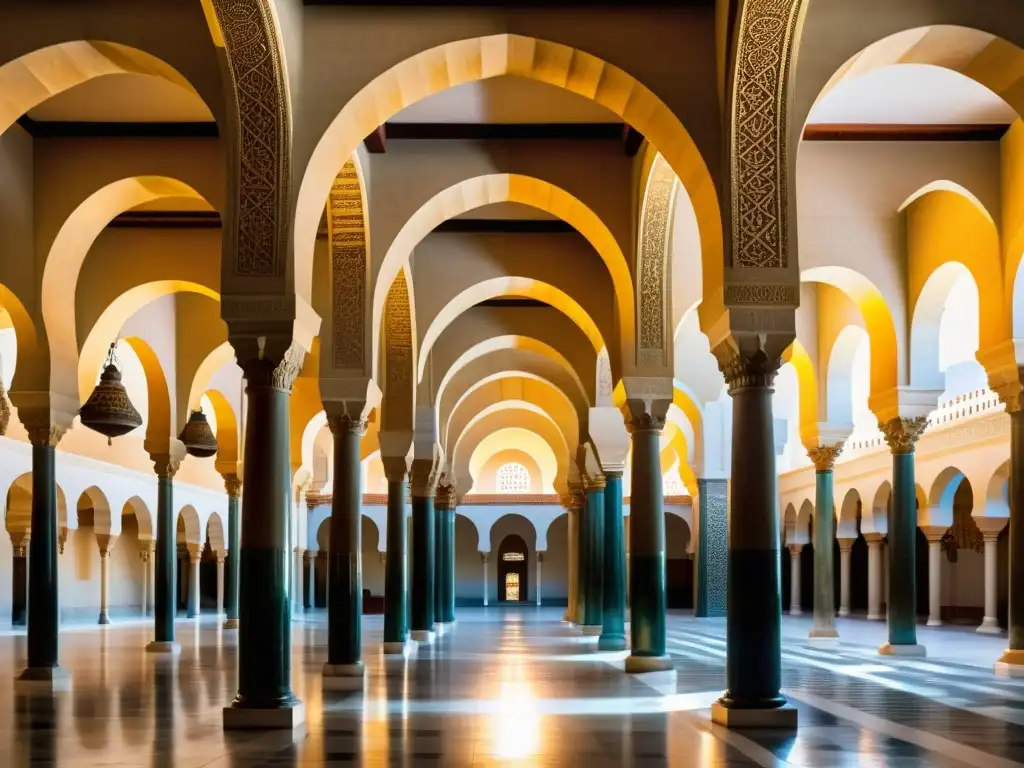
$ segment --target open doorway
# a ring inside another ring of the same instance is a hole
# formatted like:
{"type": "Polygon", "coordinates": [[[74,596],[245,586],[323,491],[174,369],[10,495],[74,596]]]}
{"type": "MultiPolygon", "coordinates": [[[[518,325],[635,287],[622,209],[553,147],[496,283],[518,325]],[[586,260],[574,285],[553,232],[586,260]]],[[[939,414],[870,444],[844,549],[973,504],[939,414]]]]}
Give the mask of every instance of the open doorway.
{"type": "Polygon", "coordinates": [[[528,598],[528,560],[529,554],[525,541],[519,536],[515,534],[510,534],[503,539],[499,547],[497,574],[498,580],[497,591],[499,602],[526,602],[528,598]]]}

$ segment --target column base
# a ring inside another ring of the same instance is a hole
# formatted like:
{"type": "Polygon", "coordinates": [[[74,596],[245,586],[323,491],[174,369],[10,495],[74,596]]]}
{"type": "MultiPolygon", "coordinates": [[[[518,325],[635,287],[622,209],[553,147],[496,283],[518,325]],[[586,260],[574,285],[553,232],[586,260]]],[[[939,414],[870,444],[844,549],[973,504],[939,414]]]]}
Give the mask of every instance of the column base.
{"type": "Polygon", "coordinates": [[[433,644],[436,639],[436,633],[432,630],[412,630],[410,634],[412,640],[421,644],[433,644]]]}
{"type": "Polygon", "coordinates": [[[803,615],[803,611],[801,609],[797,608],[795,609],[790,609],[789,614],[791,616],[801,616],[803,615]]]}
{"type": "Polygon", "coordinates": [[[101,613],[98,618],[98,625],[110,625],[110,620],[107,614],[101,613]]]}
{"type": "Polygon", "coordinates": [[[329,690],[361,690],[365,684],[366,670],[362,662],[338,665],[325,664],[322,673],[322,680],[323,688],[329,690]]]}
{"type": "Polygon", "coordinates": [[[388,642],[383,642],[383,654],[387,656],[404,657],[408,657],[415,654],[417,649],[417,644],[409,640],[404,641],[388,642]]]}
{"type": "Polygon", "coordinates": [[[669,656],[643,656],[631,655],[625,658],[624,666],[625,672],[630,674],[634,674],[665,671],[674,669],[673,662],[669,656]]]}
{"type": "Polygon", "coordinates": [[[582,636],[592,637],[596,637],[601,635],[603,629],[601,625],[584,625],[580,627],[582,636]]]}
{"type": "Polygon", "coordinates": [[[1017,650],[1007,649],[994,666],[994,672],[996,676],[1006,678],[1024,678],[1024,650],[1017,650]]]}
{"type": "Polygon", "coordinates": [[[942,626],[942,622],[941,619],[933,618],[929,618],[927,622],[926,621],[926,626],[931,627],[935,627],[942,626]]]}
{"type": "Polygon", "coordinates": [[[603,634],[599,637],[598,644],[598,651],[621,651],[627,649],[627,642],[624,635],[609,635],[603,634]]]}
{"type": "Polygon", "coordinates": [[[55,667],[27,667],[15,680],[15,690],[23,692],[55,692],[71,690],[71,677],[69,671],[56,665],[55,667]]]}
{"type": "Polygon", "coordinates": [[[148,653],[170,655],[178,655],[181,651],[181,645],[174,641],[152,641],[147,645],[145,650],[148,653]]]}
{"type": "Polygon", "coordinates": [[[840,608],[838,612],[838,616],[841,617],[847,617],[851,614],[849,608],[840,608]]]}
{"type": "Polygon", "coordinates": [[[725,707],[719,702],[714,702],[711,708],[711,718],[713,723],[729,728],[757,728],[796,729],[798,722],[798,713],[795,707],[788,704],[781,707],[770,709],[731,708],[725,707]]]}
{"type": "Polygon", "coordinates": [[[1001,634],[1002,631],[998,624],[998,619],[991,617],[984,617],[981,625],[976,630],[977,633],[984,634],[1001,634]]]}
{"type": "Polygon", "coordinates": [[[887,643],[879,647],[878,651],[880,655],[903,657],[912,657],[923,658],[927,655],[925,646],[919,644],[909,645],[899,645],[887,643]]]}
{"type": "Polygon", "coordinates": [[[871,613],[869,612],[866,618],[870,621],[880,621],[886,618],[884,614],[878,613],[871,613]]]}
{"type": "Polygon", "coordinates": [[[223,730],[294,730],[303,726],[306,718],[305,705],[301,702],[296,702],[293,706],[287,707],[267,709],[229,706],[223,709],[223,730]]]}
{"type": "Polygon", "coordinates": [[[232,629],[238,629],[239,625],[239,620],[236,618],[229,618],[225,620],[223,625],[223,629],[231,630],[232,629]]]}
{"type": "Polygon", "coordinates": [[[839,640],[839,632],[833,627],[814,627],[809,631],[808,640],[814,644],[829,645],[837,644],[839,640]]]}

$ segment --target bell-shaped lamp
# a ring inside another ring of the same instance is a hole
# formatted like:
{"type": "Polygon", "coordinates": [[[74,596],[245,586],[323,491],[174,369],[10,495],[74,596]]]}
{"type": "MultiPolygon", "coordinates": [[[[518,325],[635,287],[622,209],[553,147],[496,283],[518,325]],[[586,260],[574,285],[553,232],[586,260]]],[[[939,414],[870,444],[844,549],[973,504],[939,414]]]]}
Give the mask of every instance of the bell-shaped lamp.
{"type": "Polygon", "coordinates": [[[111,343],[108,353],[107,360],[99,382],[80,411],[80,418],[83,425],[106,436],[109,444],[114,437],[119,437],[132,431],[142,425],[142,418],[131,402],[122,381],[122,376],[117,364],[115,353],[115,344],[111,343]]]}
{"type": "Polygon", "coordinates": [[[183,443],[188,454],[201,458],[211,457],[216,454],[218,447],[217,441],[208,422],[206,415],[202,410],[198,409],[191,412],[189,419],[179,436],[179,440],[183,443]]]}

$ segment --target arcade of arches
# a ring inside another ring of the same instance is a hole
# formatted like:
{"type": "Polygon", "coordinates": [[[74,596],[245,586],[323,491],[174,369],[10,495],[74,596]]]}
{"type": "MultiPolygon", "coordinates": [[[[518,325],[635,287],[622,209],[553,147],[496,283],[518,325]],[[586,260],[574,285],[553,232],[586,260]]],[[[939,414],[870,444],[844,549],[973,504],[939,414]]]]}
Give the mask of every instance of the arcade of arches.
{"type": "MultiPolygon", "coordinates": [[[[43,696],[59,720],[64,694],[105,701],[110,663],[126,686],[198,685],[190,659],[225,675],[202,704],[170,692],[167,706],[222,719],[223,729],[307,730],[306,740],[282,741],[296,761],[328,761],[328,711],[361,735],[357,754],[395,756],[393,716],[441,718],[444,735],[468,712],[448,703],[486,695],[496,722],[521,705],[535,732],[469,743],[475,761],[585,759],[589,748],[544,723],[576,715],[629,714],[639,731],[677,734],[657,748],[672,760],[700,752],[739,763],[828,762],[830,749],[878,757],[989,765],[1024,759],[1018,678],[1024,671],[1024,305],[1024,8],[1009,1],[911,0],[865,12],[852,0],[701,0],[672,4],[600,3],[586,10],[531,3],[423,9],[386,1],[371,7],[337,0],[210,0],[45,4],[0,0],[0,493],[7,536],[0,539],[0,664],[19,679],[0,709],[20,712],[17,696],[43,696]],[[844,674],[901,701],[862,713],[844,674]],[[448,682],[388,682],[426,663],[448,682]],[[801,729],[840,721],[846,730],[827,746],[801,729]],[[960,730],[899,719],[920,705],[960,730]],[[989,678],[984,691],[958,688],[954,677],[989,678]],[[500,684],[478,658],[501,658],[500,684]]],[[[74,744],[40,747],[31,723],[9,718],[0,731],[21,764],[72,759],[74,744]]],[[[643,740],[585,717],[572,727],[622,746],[611,764],[632,764],[643,740]]],[[[209,759],[247,749],[218,732],[193,737],[209,759]]],[[[97,762],[116,761],[117,738],[89,745],[97,762]]],[[[189,742],[156,720],[153,743],[189,742]]],[[[136,728],[122,688],[124,733],[136,728]]],[[[459,746],[445,737],[442,752],[456,765],[459,746]]]]}

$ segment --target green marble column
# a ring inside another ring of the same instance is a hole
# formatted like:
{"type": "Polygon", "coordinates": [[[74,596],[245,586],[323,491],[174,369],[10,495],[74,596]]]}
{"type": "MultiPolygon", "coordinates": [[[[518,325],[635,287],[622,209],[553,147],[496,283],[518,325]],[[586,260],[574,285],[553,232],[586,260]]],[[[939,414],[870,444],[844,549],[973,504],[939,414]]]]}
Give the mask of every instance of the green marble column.
{"type": "Polygon", "coordinates": [[[439,632],[443,631],[443,618],[444,588],[443,586],[446,554],[444,537],[445,515],[445,509],[440,499],[435,495],[434,508],[434,532],[435,548],[434,571],[434,593],[433,610],[436,628],[439,632]]]}
{"type": "Polygon", "coordinates": [[[429,467],[417,466],[421,460],[414,460],[412,479],[412,540],[411,590],[411,636],[415,641],[428,643],[434,641],[435,541],[434,483],[432,461],[429,467]]]}
{"type": "Polygon", "coordinates": [[[1020,397],[1018,395],[1007,400],[1007,409],[1010,415],[1010,458],[1009,503],[1010,508],[1008,552],[1010,589],[1008,599],[1008,647],[994,667],[997,675],[1011,677],[1024,677],[1024,589],[1014,589],[1012,585],[1024,585],[1024,413],[1021,409],[1020,397]]]}
{"type": "Polygon", "coordinates": [[[177,516],[173,500],[173,480],[180,463],[166,455],[154,455],[153,459],[157,478],[157,508],[153,598],[154,602],[154,639],[147,647],[147,651],[157,653],[175,653],[180,649],[175,640],[175,619],[177,611],[177,565],[178,553],[176,537],[177,516]]]}
{"type": "Polygon", "coordinates": [[[779,557],[780,539],[776,503],[777,488],[772,401],[773,383],[780,362],[768,360],[760,352],[755,359],[730,371],[727,377],[733,408],[731,503],[728,525],[728,555],[726,691],[712,709],[712,718],[717,723],[732,726],[750,725],[754,716],[766,724],[790,727],[796,726],[796,710],[785,706],[787,701],[781,694],[781,606],[779,557]]]}
{"type": "Polygon", "coordinates": [[[27,622],[27,595],[28,575],[27,571],[28,561],[28,552],[30,537],[28,533],[18,535],[12,534],[13,558],[12,589],[12,626],[17,627],[25,626],[27,622]]]}
{"type": "Polygon", "coordinates": [[[401,654],[405,652],[408,635],[407,574],[407,546],[405,501],[406,491],[406,464],[404,458],[385,458],[384,463],[388,482],[385,581],[385,601],[383,647],[385,654],[401,654]]]}
{"type": "Polygon", "coordinates": [[[625,622],[626,590],[626,568],[623,505],[622,474],[618,472],[605,472],[604,507],[604,537],[602,549],[603,570],[602,593],[602,629],[598,643],[599,650],[616,651],[626,649],[625,622]]]}
{"type": "Polygon", "coordinates": [[[247,409],[245,441],[245,481],[242,491],[243,517],[241,523],[238,652],[238,692],[232,704],[224,710],[224,728],[293,728],[304,720],[304,706],[291,690],[291,651],[289,510],[291,502],[289,412],[291,383],[299,367],[286,359],[276,368],[267,358],[245,364],[247,409]]]}
{"type": "Polygon", "coordinates": [[[603,626],[603,586],[604,554],[605,480],[602,474],[588,479],[586,501],[582,512],[584,523],[584,549],[586,586],[584,592],[583,618],[581,622],[583,635],[600,636],[603,626]]]}
{"type": "Polygon", "coordinates": [[[893,473],[891,507],[889,517],[888,548],[889,581],[887,607],[888,641],[878,651],[884,655],[925,656],[925,648],[917,643],[916,630],[916,543],[917,515],[914,448],[916,442],[928,425],[926,418],[893,418],[882,427],[892,453],[893,473]]]}
{"type": "Polygon", "coordinates": [[[727,509],[727,481],[723,479],[701,479],[697,480],[698,488],[697,533],[694,568],[694,615],[699,618],[726,617],[728,571],[727,564],[728,558],[727,535],[728,516],[727,509]]]}
{"type": "Polygon", "coordinates": [[[814,528],[814,591],[813,624],[809,634],[810,639],[829,640],[839,637],[835,624],[834,567],[835,522],[834,511],[834,463],[842,448],[842,443],[820,446],[807,452],[816,466],[816,490],[814,528]]]}
{"type": "Polygon", "coordinates": [[[666,613],[667,609],[664,514],[659,439],[666,418],[641,411],[628,422],[632,443],[629,579],[630,577],[631,652],[625,663],[626,672],[643,672],[672,669],[672,661],[666,654],[666,613]]]}
{"type": "Polygon", "coordinates": [[[439,566],[437,570],[439,576],[437,584],[437,592],[439,596],[438,611],[435,618],[448,628],[455,623],[455,552],[456,498],[454,486],[441,484],[436,495],[439,540],[438,551],[439,566]]]}
{"type": "Polygon", "coordinates": [[[20,676],[20,680],[51,684],[67,676],[58,664],[59,600],[58,584],[57,503],[55,468],[55,448],[65,430],[47,424],[41,426],[26,424],[32,446],[32,496],[28,572],[27,667],[20,676]]]}
{"type": "Polygon", "coordinates": [[[363,678],[364,670],[361,655],[362,640],[361,625],[363,608],[362,589],[361,532],[361,507],[362,503],[360,446],[367,424],[364,419],[351,417],[347,414],[329,413],[328,420],[334,443],[334,485],[330,523],[328,612],[328,659],[323,669],[324,685],[329,688],[336,684],[346,686],[355,678],[363,678]]]}
{"type": "Polygon", "coordinates": [[[239,499],[241,491],[241,482],[237,476],[228,474],[225,478],[225,485],[228,496],[228,558],[225,582],[226,592],[226,612],[225,629],[233,629],[238,627],[238,608],[241,536],[239,505],[239,499]]]}

